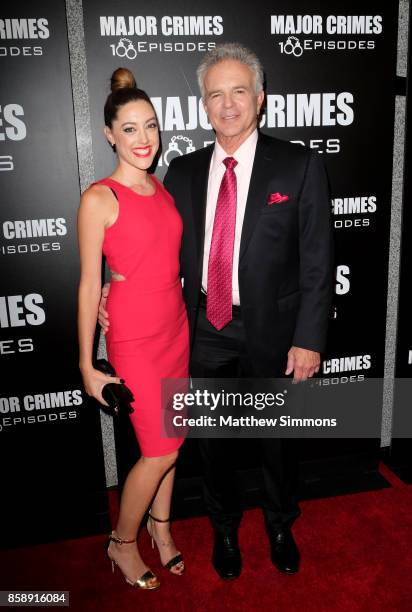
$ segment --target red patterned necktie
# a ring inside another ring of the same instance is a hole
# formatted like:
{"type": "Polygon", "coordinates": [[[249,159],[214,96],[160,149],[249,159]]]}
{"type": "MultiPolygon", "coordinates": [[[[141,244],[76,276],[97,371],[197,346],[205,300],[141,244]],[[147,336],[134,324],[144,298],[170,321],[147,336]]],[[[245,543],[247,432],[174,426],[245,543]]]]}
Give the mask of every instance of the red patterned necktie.
{"type": "Polygon", "coordinates": [[[232,157],[228,157],[223,160],[226,170],[221,182],[215,213],[211,245],[208,266],[207,295],[207,318],[216,329],[220,330],[232,320],[232,281],[233,259],[236,217],[237,191],[237,183],[234,169],[238,162],[232,157]]]}

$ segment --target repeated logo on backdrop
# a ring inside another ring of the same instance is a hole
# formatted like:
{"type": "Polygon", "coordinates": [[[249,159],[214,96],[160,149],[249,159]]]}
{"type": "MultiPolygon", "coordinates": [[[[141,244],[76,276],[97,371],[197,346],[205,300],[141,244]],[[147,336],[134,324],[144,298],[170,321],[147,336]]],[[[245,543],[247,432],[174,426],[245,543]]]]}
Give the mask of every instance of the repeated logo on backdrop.
{"type": "Polygon", "coordinates": [[[72,421],[78,418],[78,409],[83,403],[82,391],[78,389],[61,391],[31,394],[21,396],[12,396],[0,397],[0,432],[5,431],[24,426],[47,424],[66,421],[72,421]]]}
{"type": "MultiPolygon", "coordinates": [[[[24,116],[25,115],[23,105],[16,103],[0,104],[0,143],[17,142],[24,140],[27,135],[27,127],[24,116]]],[[[7,152],[2,150],[0,156],[0,172],[9,172],[14,170],[15,164],[13,155],[7,152]]]]}
{"type": "Polygon", "coordinates": [[[332,212],[334,219],[334,229],[345,229],[370,228],[373,222],[373,216],[377,211],[377,196],[353,196],[351,197],[337,197],[332,200],[332,212]]]}
{"type": "Polygon", "coordinates": [[[325,386],[336,385],[343,385],[361,383],[368,377],[371,369],[374,365],[374,356],[370,354],[356,354],[358,355],[333,356],[327,359],[323,360],[320,373],[320,377],[315,379],[310,383],[313,385],[325,386]]]}
{"type": "Polygon", "coordinates": [[[270,15],[270,32],[274,37],[275,43],[281,53],[292,57],[299,58],[305,53],[328,52],[346,52],[375,50],[376,40],[383,30],[383,15],[377,15],[305,15],[270,15]]]}
{"type": "Polygon", "coordinates": [[[223,17],[219,15],[209,16],[179,15],[164,15],[160,17],[147,16],[100,16],[99,20],[100,26],[100,36],[110,38],[109,47],[113,56],[133,60],[140,54],[155,53],[180,53],[185,52],[190,53],[197,52],[203,53],[216,46],[215,37],[220,37],[224,34],[223,23],[223,17]],[[116,43],[111,41],[117,39],[116,43]]]}
{"type": "Polygon", "coordinates": [[[50,36],[50,31],[48,19],[42,17],[38,18],[12,18],[0,19],[0,58],[5,57],[25,57],[42,56],[45,50],[44,43],[50,36]]]}
{"type": "MultiPolygon", "coordinates": [[[[304,128],[345,127],[353,125],[355,117],[355,104],[354,95],[350,92],[323,93],[311,92],[312,93],[282,94],[267,93],[265,110],[260,123],[260,128],[304,128]]],[[[191,152],[214,142],[214,136],[200,96],[191,95],[184,98],[179,96],[151,97],[158,119],[163,138],[164,151],[159,163],[160,167],[168,165],[173,157],[191,152]],[[200,138],[195,139],[200,133],[200,138]]],[[[329,138],[290,139],[294,142],[315,149],[320,153],[335,154],[341,152],[341,138],[329,138]]]]}
{"type": "Polygon", "coordinates": [[[45,301],[43,296],[39,293],[32,293],[24,295],[16,295],[0,296],[0,326],[2,333],[2,337],[0,341],[0,358],[18,353],[30,353],[35,351],[35,341],[30,333],[32,328],[40,326],[44,324],[46,320],[45,301]],[[6,335],[7,332],[12,336],[10,339],[6,335]]]}
{"type": "Polygon", "coordinates": [[[58,218],[40,219],[8,220],[3,222],[0,232],[0,255],[29,255],[56,252],[60,252],[62,248],[64,238],[67,234],[67,223],[65,218],[59,217],[58,218]]]}
{"type": "Polygon", "coordinates": [[[1,117],[0,122],[1,131],[0,132],[0,143],[8,140],[15,141],[20,141],[25,139],[27,134],[27,128],[24,119],[24,109],[22,105],[17,103],[7,103],[0,106],[1,117]]]}

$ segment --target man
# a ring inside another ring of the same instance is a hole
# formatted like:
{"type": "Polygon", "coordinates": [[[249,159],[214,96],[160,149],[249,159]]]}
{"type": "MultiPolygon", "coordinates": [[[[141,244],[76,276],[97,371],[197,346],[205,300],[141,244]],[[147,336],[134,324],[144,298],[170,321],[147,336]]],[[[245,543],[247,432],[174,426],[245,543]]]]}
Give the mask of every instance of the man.
{"type": "MultiPolygon", "coordinates": [[[[197,71],[204,106],[216,134],[216,144],[171,161],[164,183],[174,198],[184,224],[181,258],[181,270],[191,333],[191,376],[195,378],[274,377],[293,374],[294,380],[305,380],[319,371],[321,352],[324,348],[332,291],[332,248],[329,198],[327,177],[319,155],[305,148],[258,133],[257,124],[264,98],[262,66],[254,54],[238,43],[219,45],[206,55],[197,71]]],[[[235,482],[236,439],[199,439],[204,472],[205,500],[215,533],[212,561],[218,575],[227,579],[240,576],[241,558],[237,537],[241,513],[235,482]]],[[[264,485],[264,518],[271,546],[272,562],[286,574],[298,571],[300,555],[291,531],[291,526],[300,513],[296,498],[296,459],[291,454],[290,440],[260,439],[264,485]]]]}

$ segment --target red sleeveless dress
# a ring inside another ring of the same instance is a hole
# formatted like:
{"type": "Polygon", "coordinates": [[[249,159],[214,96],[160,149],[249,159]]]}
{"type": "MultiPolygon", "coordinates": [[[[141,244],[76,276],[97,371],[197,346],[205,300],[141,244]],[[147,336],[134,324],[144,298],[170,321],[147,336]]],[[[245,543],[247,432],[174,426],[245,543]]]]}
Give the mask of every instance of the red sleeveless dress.
{"type": "Polygon", "coordinates": [[[134,411],[130,416],[143,456],[151,457],[166,455],[178,449],[185,439],[162,437],[161,418],[161,378],[188,378],[189,345],[187,317],[179,274],[179,255],[183,224],[172,197],[155,177],[151,177],[155,185],[155,193],[150,196],[141,195],[112,179],[106,178],[97,182],[111,188],[118,200],[118,217],[114,224],[105,230],[103,249],[110,270],[126,278],[122,281],[112,280],[107,305],[110,321],[109,331],[106,336],[107,355],[118,376],[125,379],[135,398],[134,411]]]}

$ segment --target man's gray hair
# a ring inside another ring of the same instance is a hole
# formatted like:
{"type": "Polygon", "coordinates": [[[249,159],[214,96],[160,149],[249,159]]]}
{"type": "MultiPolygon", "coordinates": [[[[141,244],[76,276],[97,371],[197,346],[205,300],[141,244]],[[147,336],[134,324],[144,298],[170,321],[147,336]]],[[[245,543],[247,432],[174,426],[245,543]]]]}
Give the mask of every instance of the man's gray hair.
{"type": "Polygon", "coordinates": [[[238,43],[224,43],[217,46],[209,51],[203,58],[197,69],[197,75],[198,83],[203,99],[205,94],[204,81],[207,71],[213,66],[225,60],[235,60],[244,64],[250,68],[254,74],[256,93],[257,95],[263,88],[263,82],[264,78],[263,69],[260,61],[256,54],[246,47],[238,43]]]}

